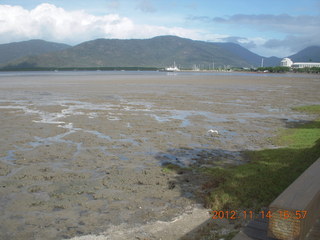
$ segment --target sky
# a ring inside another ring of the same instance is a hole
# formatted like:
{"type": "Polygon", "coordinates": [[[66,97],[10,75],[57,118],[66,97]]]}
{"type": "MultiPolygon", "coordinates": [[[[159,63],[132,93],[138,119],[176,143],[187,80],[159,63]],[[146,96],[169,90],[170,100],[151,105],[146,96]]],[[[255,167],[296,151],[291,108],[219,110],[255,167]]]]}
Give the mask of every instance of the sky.
{"type": "Polygon", "coordinates": [[[143,39],[163,35],[174,35],[195,40],[214,42],[232,42],[240,44],[253,52],[266,57],[272,56],[285,57],[293,54],[309,46],[320,45],[320,0],[213,0],[92,0],[88,1],[76,0],[0,0],[0,43],[5,43],[35,39],[64,43],[76,45],[82,42],[100,38],[135,39],[143,39]]]}

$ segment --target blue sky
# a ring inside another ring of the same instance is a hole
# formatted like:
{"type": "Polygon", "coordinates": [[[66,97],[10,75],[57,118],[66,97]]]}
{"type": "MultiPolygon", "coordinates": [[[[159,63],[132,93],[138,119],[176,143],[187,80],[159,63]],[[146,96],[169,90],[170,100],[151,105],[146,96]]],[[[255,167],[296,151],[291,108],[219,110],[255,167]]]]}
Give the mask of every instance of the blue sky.
{"type": "Polygon", "coordinates": [[[237,43],[260,55],[284,57],[294,53],[308,46],[315,45],[320,45],[320,0],[237,0],[226,0],[222,1],[208,0],[98,0],[85,1],[77,0],[54,0],[50,1],[32,0],[0,0],[0,43],[25,40],[36,38],[50,41],[63,42],[73,45],[86,41],[98,38],[149,38],[160,35],[175,35],[198,40],[218,42],[224,42],[229,41],[237,43]]]}

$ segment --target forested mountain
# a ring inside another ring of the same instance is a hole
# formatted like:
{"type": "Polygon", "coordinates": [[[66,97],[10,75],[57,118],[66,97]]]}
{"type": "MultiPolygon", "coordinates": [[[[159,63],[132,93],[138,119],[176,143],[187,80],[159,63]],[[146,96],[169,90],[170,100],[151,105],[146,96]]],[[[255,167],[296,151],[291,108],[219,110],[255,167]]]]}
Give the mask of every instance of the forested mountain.
{"type": "MultiPolygon", "coordinates": [[[[34,40],[18,43],[4,44],[0,45],[0,65],[2,62],[2,67],[19,68],[57,68],[98,67],[151,67],[162,68],[170,66],[175,62],[180,68],[191,69],[195,65],[202,69],[206,69],[230,67],[244,67],[248,68],[261,66],[262,60],[265,67],[279,65],[281,59],[276,57],[271,57],[267,58],[254,53],[239,45],[234,43],[219,43],[199,41],[173,36],[160,36],[149,39],[98,39],[81,43],[72,47],[64,44],[52,43],[39,40],[34,40]]],[[[305,49],[294,55],[290,56],[294,61],[320,61],[320,47],[313,46],[305,49]]]]}
{"type": "Polygon", "coordinates": [[[293,62],[320,62],[320,46],[312,46],[304,49],[293,55],[289,56],[289,58],[291,58],[293,62]]]}
{"type": "Polygon", "coordinates": [[[28,40],[30,41],[16,42],[5,44],[0,44],[0,64],[1,64],[15,60],[19,58],[34,55],[39,55],[51,52],[54,52],[65,49],[70,47],[69,45],[51,42],[44,41],[42,40],[28,40]]]}

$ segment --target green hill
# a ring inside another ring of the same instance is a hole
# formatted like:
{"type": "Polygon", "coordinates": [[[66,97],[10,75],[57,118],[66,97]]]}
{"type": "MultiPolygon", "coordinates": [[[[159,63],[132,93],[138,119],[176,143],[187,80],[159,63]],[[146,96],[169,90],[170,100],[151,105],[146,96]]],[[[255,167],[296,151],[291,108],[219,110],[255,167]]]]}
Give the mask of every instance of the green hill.
{"type": "Polygon", "coordinates": [[[263,58],[263,65],[269,67],[274,66],[278,66],[280,63],[281,59],[276,57],[263,57],[259,55],[254,53],[243,47],[237,44],[233,43],[214,43],[219,46],[220,46],[226,50],[240,57],[248,62],[251,66],[255,67],[259,67],[261,66],[262,58],[263,58]]]}
{"type": "Polygon", "coordinates": [[[65,49],[70,47],[69,45],[51,42],[49,42],[41,40],[28,40],[30,41],[17,42],[5,44],[0,44],[0,64],[2,64],[27,56],[45,54],[45,53],[54,52],[65,49]]]}
{"type": "Polygon", "coordinates": [[[233,67],[245,67],[260,66],[261,57],[238,45],[225,43],[217,43],[198,41],[172,36],[162,36],[149,39],[133,39],[129,40],[109,39],[99,39],[82,43],[73,47],[60,51],[34,56],[21,58],[6,65],[13,68],[20,67],[20,68],[45,67],[63,68],[82,67],[155,67],[162,68],[171,65],[175,61],[180,68],[191,68],[195,65],[205,68],[212,68],[214,62],[215,68],[228,66],[233,67]]]}
{"type": "Polygon", "coordinates": [[[293,55],[289,56],[294,62],[320,62],[320,46],[312,46],[304,49],[293,55]]]}

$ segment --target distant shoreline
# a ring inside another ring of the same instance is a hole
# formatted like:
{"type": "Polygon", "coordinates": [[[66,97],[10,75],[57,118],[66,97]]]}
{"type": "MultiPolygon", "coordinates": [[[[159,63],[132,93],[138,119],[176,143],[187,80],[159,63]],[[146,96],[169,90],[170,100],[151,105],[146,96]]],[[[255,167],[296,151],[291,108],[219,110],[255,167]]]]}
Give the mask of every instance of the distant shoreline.
{"type": "Polygon", "coordinates": [[[77,67],[59,68],[49,67],[47,68],[0,68],[1,73],[2,72],[6,72],[25,71],[158,71],[162,68],[148,67],[77,67]]]}
{"type": "Polygon", "coordinates": [[[292,77],[296,78],[300,77],[317,76],[320,74],[318,73],[310,72],[270,72],[243,70],[200,70],[196,71],[192,70],[184,70],[174,72],[166,71],[162,68],[154,68],[122,67],[111,67],[97,68],[93,68],[87,67],[89,68],[35,68],[23,69],[25,68],[17,69],[0,69],[0,76],[3,76],[3,74],[7,73],[23,75],[23,73],[30,74],[36,73],[41,74],[41,73],[45,74],[63,74],[61,73],[69,74],[73,74],[89,72],[93,74],[101,74],[105,73],[112,74],[113,72],[119,74],[122,72],[127,75],[131,72],[133,74],[139,74],[139,72],[146,74],[147,72],[155,74],[157,73],[161,74],[176,75],[182,75],[186,74],[197,75],[240,75],[257,76],[288,77],[292,77]]]}
{"type": "Polygon", "coordinates": [[[309,74],[314,74],[318,75],[320,72],[296,71],[285,71],[281,72],[271,71],[262,71],[258,69],[257,70],[249,69],[228,69],[202,70],[182,69],[179,71],[167,71],[163,68],[153,67],[78,67],[56,68],[52,67],[44,68],[0,68],[0,72],[60,72],[65,72],[88,71],[133,71],[151,71],[160,72],[177,73],[181,72],[194,73],[241,73],[264,74],[309,74]]]}

